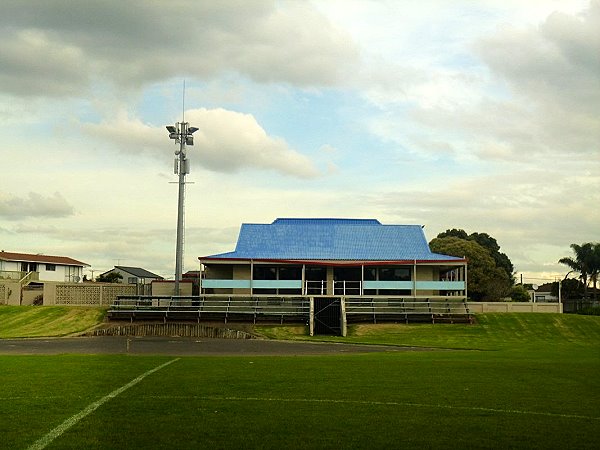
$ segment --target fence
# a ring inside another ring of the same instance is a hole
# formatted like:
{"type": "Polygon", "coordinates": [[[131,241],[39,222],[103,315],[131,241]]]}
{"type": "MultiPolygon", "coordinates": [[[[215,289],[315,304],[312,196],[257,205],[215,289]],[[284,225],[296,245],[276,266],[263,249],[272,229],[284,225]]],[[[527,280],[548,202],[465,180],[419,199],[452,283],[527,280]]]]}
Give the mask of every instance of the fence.
{"type": "Polygon", "coordinates": [[[224,320],[225,324],[229,320],[242,320],[256,322],[261,319],[270,320],[276,320],[282,323],[286,320],[291,321],[301,321],[307,319],[309,314],[309,299],[305,297],[281,297],[257,296],[253,297],[208,295],[198,296],[131,296],[119,296],[110,307],[108,315],[111,319],[161,319],[165,322],[169,320],[193,320],[197,321],[215,319],[224,320]]]}
{"type": "Polygon", "coordinates": [[[199,323],[203,320],[223,320],[226,324],[228,320],[258,321],[301,322],[308,323],[312,334],[315,322],[323,321],[327,310],[330,311],[334,303],[330,302],[323,308],[316,308],[315,299],[327,299],[336,300],[334,308],[338,308],[339,326],[331,326],[345,336],[347,322],[372,321],[426,321],[432,323],[445,321],[452,322],[471,322],[472,318],[467,302],[455,299],[426,299],[406,301],[402,298],[384,297],[371,298],[357,297],[253,296],[232,295],[228,296],[212,295],[207,294],[199,296],[120,296],[110,307],[108,314],[109,319],[146,320],[162,320],[164,324],[169,320],[194,320],[199,323]]]}
{"type": "Polygon", "coordinates": [[[166,336],[171,337],[175,336],[182,337],[200,337],[230,339],[252,339],[253,335],[240,330],[235,330],[205,326],[201,324],[175,323],[144,323],[142,324],[135,324],[119,325],[107,328],[102,328],[91,331],[87,335],[96,336],[166,336]]]}
{"type": "Polygon", "coordinates": [[[136,292],[136,285],[114,284],[90,283],[44,283],[44,305],[86,306],[107,306],[113,304],[119,295],[134,295],[136,292]]]}
{"type": "Polygon", "coordinates": [[[491,313],[496,312],[519,313],[535,312],[538,313],[563,313],[563,303],[542,303],[538,302],[534,303],[530,302],[469,302],[468,304],[472,313],[491,313]]]}

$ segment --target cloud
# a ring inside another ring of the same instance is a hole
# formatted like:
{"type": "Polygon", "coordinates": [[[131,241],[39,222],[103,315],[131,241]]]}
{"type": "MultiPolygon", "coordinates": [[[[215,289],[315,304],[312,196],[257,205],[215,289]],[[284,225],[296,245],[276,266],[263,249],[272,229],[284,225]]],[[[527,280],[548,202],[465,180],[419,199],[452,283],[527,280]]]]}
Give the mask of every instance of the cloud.
{"type": "MultiPolygon", "coordinates": [[[[192,168],[196,163],[215,172],[233,173],[246,169],[270,170],[286,175],[302,178],[312,178],[321,174],[309,158],[293,149],[281,138],[269,136],[252,115],[227,110],[220,108],[210,110],[202,108],[186,111],[186,121],[200,129],[194,135],[194,146],[187,149],[192,168]]],[[[125,114],[118,114],[114,121],[97,124],[83,124],[82,128],[86,133],[111,143],[127,153],[139,153],[162,158],[174,155],[167,151],[169,142],[166,130],[145,124],[136,119],[128,119],[125,114]]]]}
{"type": "Polygon", "coordinates": [[[554,11],[536,26],[506,26],[478,36],[470,35],[470,40],[458,42],[449,50],[445,44],[437,48],[437,52],[452,56],[436,60],[430,57],[425,64],[418,59],[409,60],[412,64],[385,61],[380,66],[386,71],[376,74],[369,89],[364,91],[366,98],[380,110],[379,116],[370,120],[371,131],[385,141],[400,144],[402,149],[425,157],[450,156],[458,160],[505,161],[516,160],[534,165],[541,157],[576,158],[582,161],[599,161],[600,155],[600,2],[595,1],[577,15],[554,11]]]}
{"type": "Polygon", "coordinates": [[[68,0],[44,0],[23,2],[15,0],[3,1],[3,13],[0,19],[0,89],[15,94],[46,95],[67,95],[96,76],[123,86],[134,87],[180,75],[182,70],[189,75],[204,79],[230,72],[237,72],[259,82],[283,82],[305,87],[336,84],[357,58],[357,51],[348,35],[337,29],[309,3],[260,1],[197,2],[190,0],[179,0],[167,4],[137,0],[122,2],[86,1],[75,6],[68,0]]]}
{"type": "Polygon", "coordinates": [[[9,220],[16,220],[29,217],[32,218],[62,218],[74,215],[74,209],[61,194],[57,192],[50,196],[44,196],[37,193],[31,192],[25,198],[3,194],[0,194],[0,217],[9,220]]]}
{"type": "Polygon", "coordinates": [[[23,96],[40,95],[51,97],[77,95],[88,80],[88,75],[85,70],[86,63],[81,49],[71,45],[52,42],[44,31],[33,30],[20,30],[13,35],[3,36],[0,40],[0,85],[3,91],[23,96]]]}
{"type": "MultiPolygon", "coordinates": [[[[486,232],[496,237],[506,253],[519,265],[531,260],[533,250],[551,243],[552,247],[567,253],[570,243],[597,241],[600,212],[597,207],[600,201],[600,177],[591,170],[575,172],[577,164],[566,161],[559,167],[546,164],[534,169],[524,167],[506,174],[467,177],[437,185],[376,192],[362,199],[361,203],[370,205],[384,219],[394,223],[411,223],[426,224],[431,239],[439,232],[449,228],[462,228],[470,232],[486,232]]],[[[555,263],[558,257],[548,259],[547,251],[544,255],[536,255],[538,266],[547,263],[555,263]]]]}

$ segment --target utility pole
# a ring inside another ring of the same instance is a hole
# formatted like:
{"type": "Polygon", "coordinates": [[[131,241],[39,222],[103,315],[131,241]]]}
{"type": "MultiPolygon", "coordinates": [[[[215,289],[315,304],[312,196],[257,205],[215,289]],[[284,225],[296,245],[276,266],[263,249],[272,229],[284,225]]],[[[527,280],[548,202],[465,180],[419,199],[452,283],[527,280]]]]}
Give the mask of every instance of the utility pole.
{"type": "Polygon", "coordinates": [[[177,223],[176,246],[175,283],[175,295],[180,295],[180,283],[182,276],[184,245],[184,211],[185,189],[185,178],[187,173],[189,173],[189,161],[186,156],[186,145],[193,145],[193,134],[199,128],[189,126],[188,122],[178,122],[173,126],[165,126],[169,132],[169,137],[179,144],[179,149],[175,151],[174,173],[179,175],[178,184],[178,204],[177,223]]]}

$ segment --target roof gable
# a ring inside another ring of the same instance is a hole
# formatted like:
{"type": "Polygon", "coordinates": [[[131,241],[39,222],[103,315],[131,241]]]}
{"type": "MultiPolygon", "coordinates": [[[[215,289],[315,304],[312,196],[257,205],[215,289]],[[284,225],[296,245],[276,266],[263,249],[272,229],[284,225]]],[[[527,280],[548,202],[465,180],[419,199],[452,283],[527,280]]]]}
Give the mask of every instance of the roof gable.
{"type": "Polygon", "coordinates": [[[206,259],[257,259],[290,260],[351,260],[374,261],[445,260],[462,260],[459,258],[431,253],[421,226],[417,225],[384,225],[373,219],[278,219],[270,224],[242,224],[235,251],[208,257],[206,259]]]}
{"type": "Polygon", "coordinates": [[[137,267],[119,266],[115,266],[115,269],[118,269],[122,271],[130,274],[138,278],[151,278],[162,279],[163,277],[148,271],[142,268],[137,267]]]}
{"type": "Polygon", "coordinates": [[[0,254],[0,260],[7,261],[25,262],[46,263],[71,266],[81,266],[79,267],[89,266],[89,264],[68,257],[37,254],[16,253],[1,251],[0,254]]]}

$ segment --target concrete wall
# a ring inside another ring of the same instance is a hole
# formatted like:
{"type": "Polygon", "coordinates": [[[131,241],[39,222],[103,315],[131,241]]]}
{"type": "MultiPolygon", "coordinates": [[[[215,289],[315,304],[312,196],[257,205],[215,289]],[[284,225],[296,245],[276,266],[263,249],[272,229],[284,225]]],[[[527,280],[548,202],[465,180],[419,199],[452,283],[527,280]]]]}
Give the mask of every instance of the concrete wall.
{"type": "Polygon", "coordinates": [[[9,305],[21,305],[21,286],[18,280],[0,280],[0,304],[9,305]]]}
{"type": "Polygon", "coordinates": [[[563,313],[563,307],[562,303],[551,303],[509,302],[468,302],[469,312],[476,313],[510,312],[508,313],[527,312],[552,313],[563,313]]]}
{"type": "Polygon", "coordinates": [[[43,305],[102,306],[107,306],[113,303],[116,299],[118,295],[136,295],[136,285],[125,285],[113,283],[66,283],[44,282],[43,298],[43,305]]]}
{"type": "MultiPolygon", "coordinates": [[[[416,271],[416,281],[430,281],[439,279],[439,269],[429,266],[417,266],[416,271]]],[[[435,293],[431,290],[418,290],[416,295],[423,296],[429,296],[438,295],[437,290],[435,293]]]]}
{"type": "MultiPolygon", "coordinates": [[[[251,269],[250,265],[233,265],[233,280],[251,280],[251,269]]],[[[238,288],[240,289],[233,289],[233,294],[250,295],[250,289],[238,288]]]]}
{"type": "MultiPolygon", "coordinates": [[[[205,275],[207,279],[233,279],[233,265],[225,265],[213,264],[215,265],[205,266],[205,275]]],[[[213,289],[213,294],[231,294],[233,290],[229,289],[213,289]]]]}
{"type": "MultiPolygon", "coordinates": [[[[175,281],[158,281],[156,280],[151,283],[152,289],[152,296],[173,296],[175,293],[175,281]]],[[[190,281],[180,281],[179,287],[181,296],[191,296],[192,294],[193,283],[190,279],[190,281]]]]}

